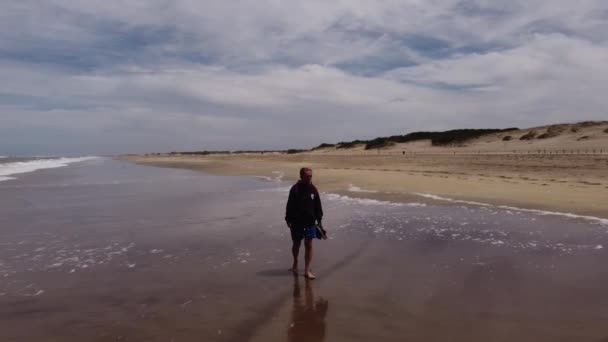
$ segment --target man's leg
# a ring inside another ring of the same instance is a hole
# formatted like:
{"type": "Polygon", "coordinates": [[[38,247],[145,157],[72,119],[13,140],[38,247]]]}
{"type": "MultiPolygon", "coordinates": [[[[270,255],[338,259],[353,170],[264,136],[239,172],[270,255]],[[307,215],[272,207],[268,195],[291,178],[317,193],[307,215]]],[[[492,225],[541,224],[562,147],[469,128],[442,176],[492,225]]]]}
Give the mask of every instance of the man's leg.
{"type": "Polygon", "coordinates": [[[299,251],[301,243],[301,240],[297,239],[293,239],[292,250],[293,261],[292,266],[290,269],[294,274],[297,274],[298,260],[299,251]]]}
{"type": "Polygon", "coordinates": [[[314,279],[316,277],[312,274],[311,270],[312,250],[312,239],[305,239],[305,277],[310,279],[314,279]]]}

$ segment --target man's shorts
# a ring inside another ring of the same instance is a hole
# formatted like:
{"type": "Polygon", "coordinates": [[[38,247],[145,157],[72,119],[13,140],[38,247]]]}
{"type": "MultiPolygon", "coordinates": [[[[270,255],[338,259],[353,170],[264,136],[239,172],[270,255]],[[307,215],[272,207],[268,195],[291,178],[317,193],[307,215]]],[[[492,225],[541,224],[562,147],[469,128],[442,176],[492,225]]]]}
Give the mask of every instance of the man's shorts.
{"type": "Polygon", "coordinates": [[[300,241],[303,239],[312,239],[316,238],[316,227],[317,226],[313,225],[309,227],[304,227],[298,226],[291,228],[291,237],[293,241],[300,241]]]}

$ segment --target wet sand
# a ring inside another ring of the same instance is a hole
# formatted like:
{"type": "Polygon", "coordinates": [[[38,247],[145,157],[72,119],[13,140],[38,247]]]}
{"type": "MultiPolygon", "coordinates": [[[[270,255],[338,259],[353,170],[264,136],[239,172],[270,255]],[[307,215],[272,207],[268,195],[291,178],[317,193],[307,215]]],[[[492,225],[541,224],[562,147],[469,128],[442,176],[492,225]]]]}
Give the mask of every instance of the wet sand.
{"type": "Polygon", "coordinates": [[[237,177],[216,177],[184,170],[148,167],[108,160],[31,174],[14,181],[0,183],[0,341],[394,341],[413,340],[440,341],[604,341],[608,336],[608,274],[605,270],[608,227],[592,221],[463,204],[391,203],[358,200],[326,193],[322,194],[330,240],[315,242],[314,269],[319,278],[313,281],[289,275],[289,234],[282,220],[287,183],[237,177]]]}

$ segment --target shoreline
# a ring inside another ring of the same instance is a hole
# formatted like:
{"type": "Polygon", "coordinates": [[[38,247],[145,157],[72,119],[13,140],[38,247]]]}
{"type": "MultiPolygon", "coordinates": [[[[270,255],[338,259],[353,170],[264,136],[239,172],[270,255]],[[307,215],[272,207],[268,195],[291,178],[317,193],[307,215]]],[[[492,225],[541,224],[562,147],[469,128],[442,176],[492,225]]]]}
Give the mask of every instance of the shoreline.
{"type": "Polygon", "coordinates": [[[463,203],[557,213],[566,216],[597,217],[601,223],[608,218],[608,203],[603,199],[608,198],[608,183],[604,169],[608,161],[608,155],[567,155],[547,157],[540,155],[460,155],[440,154],[397,157],[389,155],[322,155],[310,153],[303,153],[294,155],[277,155],[149,156],[129,156],[119,158],[138,164],[203,171],[210,174],[228,176],[250,176],[274,180],[295,181],[299,167],[307,166],[314,168],[315,182],[322,191],[350,197],[404,203],[411,202],[456,204],[463,203]]]}
{"type": "MultiPolygon", "coordinates": [[[[608,254],[606,228],[584,221],[466,205],[411,205],[395,203],[411,195],[394,190],[373,194],[360,174],[351,176],[341,189],[325,168],[339,166],[334,163],[316,169],[315,176],[324,195],[329,240],[314,242],[313,270],[318,278],[309,282],[286,271],[291,263],[290,234],[282,219],[287,187],[300,161],[221,159],[197,162],[190,169],[204,164],[218,175],[245,173],[261,176],[267,167],[268,183],[249,177],[217,177],[185,170],[141,166],[130,162],[107,160],[102,163],[31,174],[14,182],[32,186],[8,186],[0,197],[3,222],[0,276],[7,280],[0,289],[1,314],[7,319],[0,340],[35,341],[131,340],[162,341],[283,341],[290,340],[339,341],[428,340],[486,341],[499,339],[507,331],[510,338],[518,341],[599,340],[605,336],[606,304],[600,299],[608,296],[608,275],[600,271],[608,254]],[[373,205],[373,201],[341,198],[333,188],[349,196],[390,200],[391,205],[373,205]]],[[[374,172],[364,171],[378,181],[387,181],[374,172]]]]}

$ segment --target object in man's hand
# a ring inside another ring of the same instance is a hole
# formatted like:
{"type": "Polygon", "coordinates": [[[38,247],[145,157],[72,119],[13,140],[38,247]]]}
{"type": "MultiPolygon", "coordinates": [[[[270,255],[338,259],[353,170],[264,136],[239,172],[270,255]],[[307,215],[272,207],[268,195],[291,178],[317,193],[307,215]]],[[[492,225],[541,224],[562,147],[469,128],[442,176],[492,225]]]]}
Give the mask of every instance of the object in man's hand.
{"type": "Polygon", "coordinates": [[[326,230],[322,227],[324,226],[319,225],[315,225],[316,227],[316,235],[317,239],[321,239],[325,240],[327,239],[327,235],[326,230]]]}

